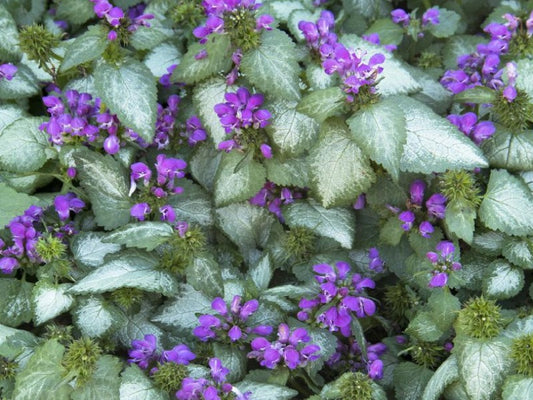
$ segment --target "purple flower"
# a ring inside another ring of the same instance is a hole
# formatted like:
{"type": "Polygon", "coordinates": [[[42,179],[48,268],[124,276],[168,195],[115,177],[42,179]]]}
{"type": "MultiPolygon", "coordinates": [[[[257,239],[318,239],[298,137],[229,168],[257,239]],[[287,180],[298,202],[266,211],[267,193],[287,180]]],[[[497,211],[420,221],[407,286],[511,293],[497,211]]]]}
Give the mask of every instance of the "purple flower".
{"type": "Polygon", "coordinates": [[[70,211],[77,213],[81,211],[81,209],[85,207],[85,203],[80,199],[76,197],[73,193],[68,193],[65,195],[59,195],[55,197],[54,201],[54,205],[55,209],[59,216],[62,221],[68,219],[70,215],[70,211]]]}
{"type": "Polygon", "coordinates": [[[0,64],[0,80],[4,78],[9,81],[12,80],[18,69],[16,66],[10,63],[5,63],[7,64],[0,64]]]}
{"type": "Polygon", "coordinates": [[[178,364],[187,365],[197,357],[189,348],[189,347],[183,344],[181,344],[176,346],[172,349],[167,351],[163,351],[161,357],[161,362],[165,363],[166,362],[172,362],[178,364]]]}
{"type": "Polygon", "coordinates": [[[431,279],[428,286],[432,288],[437,287],[444,287],[447,283],[448,277],[447,273],[443,272],[439,272],[439,273],[434,274],[431,279]]]}
{"type": "Polygon", "coordinates": [[[1,258],[0,259],[0,270],[5,274],[10,274],[12,273],[14,269],[18,267],[19,263],[17,259],[12,257],[3,257],[1,258]]]}
{"type": "Polygon", "coordinates": [[[398,216],[398,218],[402,223],[403,221],[402,228],[405,231],[409,231],[412,227],[415,220],[415,214],[411,211],[403,211],[405,212],[401,212],[398,216]]]}
{"type": "Polygon", "coordinates": [[[354,209],[359,210],[364,208],[366,204],[366,198],[365,194],[362,194],[358,196],[353,206],[354,209]]]}
{"type": "Polygon", "coordinates": [[[442,219],[445,217],[446,203],[446,197],[439,193],[434,193],[426,202],[426,206],[429,215],[435,216],[437,218],[442,219]]]}
{"type": "Polygon", "coordinates": [[[422,26],[425,27],[429,24],[435,25],[439,24],[439,10],[436,8],[430,8],[423,14],[422,19],[422,26]]]}
{"type": "Polygon", "coordinates": [[[159,211],[161,216],[160,217],[162,221],[165,221],[174,222],[176,218],[176,215],[174,210],[172,206],[168,205],[165,205],[161,207],[160,206],[159,211]]]}
{"type": "Polygon", "coordinates": [[[392,21],[396,24],[400,24],[401,22],[404,26],[408,26],[410,22],[410,18],[409,14],[407,14],[405,10],[401,9],[396,9],[391,12],[392,21]]]}
{"type": "Polygon", "coordinates": [[[414,180],[410,187],[410,192],[411,202],[416,205],[421,206],[423,201],[426,185],[424,181],[418,180],[414,180]]]}
{"type": "Polygon", "coordinates": [[[370,248],[368,253],[369,261],[369,269],[370,269],[378,273],[383,271],[384,262],[383,261],[380,257],[379,252],[376,248],[370,248]]]}
{"type": "Polygon", "coordinates": [[[132,345],[133,349],[129,350],[129,356],[128,363],[135,363],[142,369],[146,369],[151,362],[155,360],[156,356],[157,338],[153,335],[149,334],[145,335],[143,340],[133,340],[132,345]]]}
{"type": "Polygon", "coordinates": [[[146,203],[139,203],[132,206],[132,207],[130,211],[130,215],[140,221],[144,221],[146,215],[150,214],[151,210],[150,206],[146,203]]]}
{"type": "Polygon", "coordinates": [[[441,287],[446,285],[448,279],[448,275],[452,272],[461,269],[461,263],[453,261],[455,249],[455,247],[451,241],[442,241],[437,244],[436,248],[437,252],[428,252],[426,256],[433,266],[432,276],[429,283],[429,287],[441,287]]]}
{"type": "Polygon", "coordinates": [[[432,224],[428,221],[423,221],[419,226],[419,232],[421,236],[426,238],[430,238],[432,233],[434,232],[434,228],[432,224]]]}

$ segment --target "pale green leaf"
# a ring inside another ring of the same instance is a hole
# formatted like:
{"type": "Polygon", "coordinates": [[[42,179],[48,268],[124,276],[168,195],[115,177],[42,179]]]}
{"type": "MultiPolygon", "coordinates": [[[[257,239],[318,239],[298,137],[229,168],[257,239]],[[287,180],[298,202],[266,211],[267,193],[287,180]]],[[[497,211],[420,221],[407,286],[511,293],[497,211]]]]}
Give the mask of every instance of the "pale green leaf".
{"type": "Polygon", "coordinates": [[[273,16],[277,21],[287,22],[289,17],[292,12],[296,10],[305,9],[305,6],[303,5],[301,0],[276,0],[270,1],[264,3],[261,9],[262,13],[264,8],[266,13],[273,16]]]}
{"type": "Polygon", "coordinates": [[[471,169],[478,167],[487,167],[488,164],[480,150],[474,143],[447,120],[434,113],[430,108],[415,100],[404,97],[398,104],[403,110],[406,118],[407,138],[400,164],[402,171],[427,173],[434,172],[444,172],[449,169],[458,169],[462,168],[471,169]]]}
{"type": "Polygon", "coordinates": [[[526,58],[516,61],[518,73],[516,80],[516,87],[525,91],[529,95],[530,99],[533,98],[533,83],[530,79],[533,73],[533,62],[526,58]]]}
{"type": "Polygon", "coordinates": [[[69,395],[72,389],[63,379],[67,372],[61,364],[65,348],[55,340],[49,340],[41,346],[37,348],[33,356],[32,356],[23,370],[17,374],[16,378],[15,389],[13,395],[13,400],[70,400],[69,395]]]}
{"type": "Polygon", "coordinates": [[[336,87],[316,90],[303,97],[295,110],[315,119],[319,122],[322,122],[328,118],[341,112],[345,103],[345,95],[340,88],[336,87]]]}
{"type": "Polygon", "coordinates": [[[271,263],[270,258],[268,254],[266,254],[254,265],[249,269],[248,274],[256,286],[260,291],[267,289],[273,274],[273,269],[271,263]]]}
{"type": "Polygon", "coordinates": [[[496,93],[494,90],[484,86],[475,86],[475,87],[465,90],[457,94],[453,98],[455,102],[465,103],[484,104],[491,104],[496,101],[496,93]]]}
{"type": "MultiPolygon", "coordinates": [[[[327,75],[321,65],[314,64],[310,64],[305,71],[305,75],[307,82],[311,89],[316,90],[325,89],[334,86],[338,78],[334,75],[327,75]]],[[[325,105],[321,103],[321,107],[325,107],[325,105]]]]}
{"type": "Polygon", "coordinates": [[[2,295],[0,298],[0,324],[16,327],[17,326],[24,322],[29,322],[33,317],[31,300],[32,296],[33,283],[22,281],[18,279],[9,278],[0,279],[0,292],[2,295]]]}
{"type": "Polygon", "coordinates": [[[71,23],[75,25],[80,25],[85,23],[90,19],[95,17],[95,14],[93,10],[93,3],[80,2],[79,0],[62,0],[58,3],[56,15],[56,18],[60,20],[66,20],[71,23]]]}
{"type": "Polygon", "coordinates": [[[175,234],[175,232],[172,226],[164,222],[150,221],[144,221],[146,222],[131,223],[124,226],[107,234],[104,239],[104,243],[114,243],[124,245],[127,247],[131,247],[145,249],[151,251],[161,244],[164,243],[175,234]]]}
{"type": "Polygon", "coordinates": [[[283,216],[285,217],[287,225],[291,228],[301,226],[314,230],[318,234],[332,239],[338,242],[344,248],[351,248],[355,237],[355,216],[351,210],[342,208],[336,208],[326,209],[322,207],[317,203],[311,199],[307,201],[298,201],[287,206],[283,210],[283,216]]]}
{"type": "Polygon", "coordinates": [[[504,170],[492,170],[486,192],[483,200],[479,209],[479,215],[482,222],[491,229],[495,230],[499,230],[510,235],[519,235],[517,236],[529,235],[533,233],[533,219],[529,217],[533,214],[533,196],[528,188],[523,181],[504,170]]]}
{"type": "Polygon", "coordinates": [[[25,112],[20,106],[12,104],[5,104],[0,106],[0,135],[4,128],[16,120],[21,118],[25,116],[25,112]]]}
{"type": "Polygon", "coordinates": [[[155,17],[149,22],[151,26],[140,26],[131,36],[131,45],[138,50],[151,50],[166,40],[174,37],[175,33],[171,21],[156,11],[150,9],[150,5],[145,9],[144,13],[153,15],[155,17]]]}
{"type": "Polygon", "coordinates": [[[17,25],[15,21],[9,12],[4,6],[3,4],[0,4],[0,58],[3,62],[10,61],[18,61],[21,53],[19,47],[19,41],[17,25]]]}
{"type": "Polygon", "coordinates": [[[506,237],[503,244],[502,255],[508,260],[512,263],[524,269],[533,269],[533,245],[531,240],[524,238],[506,237]]]}
{"type": "Polygon", "coordinates": [[[120,315],[118,319],[118,328],[115,332],[113,339],[124,347],[130,347],[133,340],[136,340],[143,337],[148,334],[153,334],[156,338],[159,343],[164,335],[163,329],[149,321],[154,313],[154,307],[144,302],[141,306],[141,310],[133,316],[131,312],[124,312],[123,309],[119,309],[120,315]]]}
{"type": "Polygon", "coordinates": [[[133,204],[128,194],[129,188],[129,182],[125,168],[110,156],[104,156],[95,152],[83,151],[73,155],[79,175],[81,183],[90,199],[92,204],[92,209],[95,215],[97,223],[107,229],[114,229],[127,223],[130,219],[130,210],[133,204]]]}
{"type": "Polygon", "coordinates": [[[216,343],[213,346],[214,356],[220,359],[223,366],[229,369],[228,378],[229,381],[237,381],[243,378],[246,372],[247,363],[246,352],[240,349],[236,346],[232,346],[224,344],[216,343]]]}
{"type": "Polygon", "coordinates": [[[396,366],[393,373],[394,375],[394,387],[396,395],[396,399],[407,400],[419,400],[423,393],[426,385],[433,375],[434,372],[422,366],[409,362],[402,362],[396,366]]]}
{"type": "Polygon", "coordinates": [[[436,326],[444,332],[451,328],[461,308],[461,304],[460,300],[449,292],[441,289],[433,289],[432,293],[428,300],[428,305],[430,309],[431,316],[436,326]]]}
{"type": "Polygon", "coordinates": [[[151,143],[153,138],[157,116],[157,98],[156,81],[148,68],[138,60],[130,59],[119,67],[102,62],[98,64],[94,72],[97,94],[102,100],[112,113],[116,114],[122,124],[135,131],[144,141],[151,143]]]}
{"type": "Polygon", "coordinates": [[[483,142],[481,146],[489,162],[491,167],[500,168],[504,168],[510,171],[533,170],[533,131],[526,131],[519,134],[513,134],[502,126],[498,126],[495,134],[489,139],[483,142]]]}
{"type": "Polygon", "coordinates": [[[160,77],[168,73],[167,68],[174,64],[178,64],[181,57],[181,53],[175,45],[165,42],[150,50],[150,51],[146,56],[143,62],[150,70],[155,77],[160,77]]]}
{"type": "Polygon", "coordinates": [[[475,228],[476,210],[474,207],[468,205],[464,206],[459,202],[452,201],[448,203],[446,207],[445,220],[446,225],[449,231],[457,236],[458,238],[463,240],[468,243],[472,243],[475,228]]]}
{"type": "Polygon", "coordinates": [[[94,60],[100,57],[108,46],[109,42],[107,39],[107,29],[102,25],[93,25],[83,34],[78,36],[68,47],[60,67],[60,71],[66,71],[81,64],[94,60]]]}
{"type": "MultiPolygon", "coordinates": [[[[319,19],[321,10],[318,7],[313,9],[305,8],[302,4],[299,9],[293,9],[288,16],[288,19],[286,16],[282,19],[287,19],[287,25],[291,34],[299,41],[304,41],[305,38],[302,32],[298,26],[300,21],[310,21],[314,22],[319,19]]],[[[280,1],[280,3],[284,3],[287,1],[280,1]]],[[[278,18],[275,19],[279,20],[278,18]]]]}
{"type": "Polygon", "coordinates": [[[195,289],[213,298],[223,296],[224,292],[223,280],[220,267],[216,261],[209,255],[197,255],[193,260],[186,271],[187,282],[195,289]]]}
{"type": "Polygon", "coordinates": [[[74,320],[76,325],[83,335],[93,338],[101,337],[117,328],[119,321],[119,315],[117,309],[99,296],[92,296],[86,299],[82,299],[78,304],[73,313],[74,320]]]}
{"type": "Polygon", "coordinates": [[[104,261],[105,256],[116,252],[120,249],[120,245],[113,243],[104,243],[105,233],[101,232],[80,232],[73,237],[70,246],[74,259],[81,264],[92,267],[100,266],[104,261]]]}
{"type": "Polygon", "coordinates": [[[445,389],[453,382],[459,379],[459,374],[456,356],[453,354],[442,363],[432,376],[424,390],[421,400],[439,400],[445,389]]]}
{"type": "Polygon", "coordinates": [[[488,400],[492,399],[499,389],[506,375],[510,370],[511,364],[511,360],[508,356],[510,349],[508,342],[500,339],[484,340],[479,340],[467,338],[456,344],[455,353],[457,357],[460,378],[471,400],[488,400]]]}
{"type": "Polygon", "coordinates": [[[287,400],[295,397],[298,393],[297,391],[289,388],[285,386],[282,386],[245,380],[234,385],[243,393],[248,392],[248,391],[252,393],[250,399],[251,400],[270,400],[274,399],[279,400],[287,400]]]}
{"type": "Polygon", "coordinates": [[[178,185],[184,189],[183,193],[168,198],[168,202],[173,208],[176,214],[176,220],[184,220],[190,223],[195,223],[208,226],[213,224],[214,220],[213,211],[210,197],[200,186],[193,183],[189,180],[183,179],[178,182],[178,185]]]}
{"type": "Polygon", "coordinates": [[[386,99],[361,110],[351,117],[347,122],[350,127],[353,139],[370,158],[376,162],[382,164],[396,181],[399,177],[400,161],[407,135],[406,128],[406,123],[403,111],[397,104],[402,101],[401,98],[391,97],[386,99]]]}
{"type": "Polygon", "coordinates": [[[74,297],[66,292],[73,284],[64,284],[54,285],[41,281],[36,285],[34,286],[32,300],[33,306],[34,320],[37,325],[39,325],[47,321],[68,310],[73,303],[74,297]]]}
{"type": "Polygon", "coordinates": [[[277,29],[269,31],[264,31],[261,36],[261,45],[257,48],[244,53],[241,64],[241,71],[245,74],[249,81],[261,91],[271,95],[289,100],[297,100],[300,98],[299,81],[298,77],[300,70],[295,53],[295,45],[287,34],[277,29]]]}
{"type": "Polygon", "coordinates": [[[122,374],[122,379],[119,390],[120,400],[168,400],[168,395],[164,394],[161,390],[157,389],[153,383],[137,365],[133,364],[126,368],[122,374]]]}
{"type": "Polygon", "coordinates": [[[373,170],[368,159],[357,145],[348,137],[348,133],[345,127],[323,126],[324,132],[321,138],[315,145],[310,154],[310,163],[312,178],[317,189],[317,193],[323,206],[327,207],[353,204],[358,196],[368,190],[376,178],[373,170]]]}
{"type": "Polygon", "coordinates": [[[213,191],[216,173],[222,158],[223,152],[216,150],[210,143],[206,143],[198,147],[190,163],[191,172],[194,178],[207,190],[211,192],[213,191]]]}
{"type": "Polygon", "coordinates": [[[2,79],[0,87],[0,100],[21,99],[38,94],[40,90],[37,79],[31,71],[24,65],[18,65],[18,69],[12,80],[2,79]]]}
{"type": "Polygon", "coordinates": [[[473,243],[472,244],[473,248],[483,254],[490,256],[497,256],[501,255],[505,238],[505,235],[499,232],[491,231],[487,231],[483,232],[477,232],[474,237],[473,243]]]}
{"type": "Polygon", "coordinates": [[[104,355],[96,361],[95,366],[96,368],[89,381],[82,386],[76,389],[72,394],[72,400],[99,400],[103,399],[108,400],[119,400],[119,392],[120,382],[119,375],[123,366],[122,362],[116,357],[108,355],[104,355]]]}
{"type": "Polygon", "coordinates": [[[157,269],[158,260],[149,254],[133,250],[129,250],[117,254],[111,259],[79,281],[68,292],[76,294],[101,293],[125,287],[136,288],[148,291],[161,293],[168,296],[176,291],[177,287],[175,279],[166,272],[157,269]]]}
{"type": "Polygon", "coordinates": [[[366,34],[377,33],[380,39],[380,43],[383,45],[391,44],[398,45],[402,42],[404,33],[402,27],[398,24],[392,22],[391,18],[379,18],[367,29],[366,34]]]}
{"type": "Polygon", "coordinates": [[[276,157],[263,160],[267,171],[267,179],[275,184],[283,186],[287,186],[308,187],[310,184],[308,161],[306,157],[298,158],[291,158],[280,160],[276,157]]]}
{"type": "Polygon", "coordinates": [[[233,151],[227,154],[224,154],[216,174],[214,189],[214,197],[215,203],[218,207],[246,200],[255,195],[263,186],[265,182],[266,174],[265,168],[258,162],[252,159],[245,160],[240,164],[241,168],[236,171],[236,168],[245,156],[241,153],[233,151]]]}
{"type": "Polygon", "coordinates": [[[39,126],[46,120],[44,118],[36,117],[24,117],[16,120],[4,128],[0,134],[0,168],[11,172],[22,173],[33,172],[39,170],[47,160],[54,157],[56,153],[52,149],[48,141],[48,135],[43,131],[39,130],[39,126]]]}
{"type": "Polygon", "coordinates": [[[207,131],[216,146],[221,142],[228,139],[229,135],[226,134],[218,116],[214,110],[215,105],[226,101],[224,97],[226,93],[234,91],[234,88],[227,85],[224,79],[220,78],[213,78],[196,86],[193,93],[193,103],[198,111],[198,114],[202,121],[203,126],[207,131]]]}
{"type": "Polygon", "coordinates": [[[435,321],[431,313],[427,311],[419,311],[414,319],[411,320],[406,330],[408,334],[413,336],[417,339],[421,341],[428,342],[434,342],[438,340],[445,333],[435,323],[435,321]]]}
{"type": "Polygon", "coordinates": [[[4,183],[0,181],[0,226],[4,226],[10,222],[15,216],[22,215],[26,209],[32,205],[37,203],[38,199],[34,197],[21,193],[18,193],[4,183]]]}
{"type": "Polygon", "coordinates": [[[533,378],[520,375],[510,375],[503,384],[502,400],[522,400],[529,399],[533,398],[533,378]]]}
{"type": "Polygon", "coordinates": [[[456,31],[458,29],[461,16],[455,12],[445,8],[441,8],[437,6],[438,7],[432,7],[439,11],[439,24],[430,24],[429,29],[428,29],[435,37],[440,38],[446,38],[452,36],[456,31]]]}
{"type": "Polygon", "coordinates": [[[507,299],[513,297],[520,292],[524,285],[524,272],[521,268],[515,267],[505,261],[500,259],[493,262],[484,270],[483,287],[483,292],[487,297],[497,299],[507,299]]]}
{"type": "Polygon", "coordinates": [[[165,303],[159,311],[151,320],[157,322],[169,327],[184,335],[191,335],[193,330],[198,324],[198,319],[196,315],[212,313],[211,304],[212,299],[197,291],[189,285],[186,284],[181,286],[180,294],[176,297],[171,299],[165,303]]]}
{"type": "Polygon", "coordinates": [[[184,82],[188,84],[192,84],[200,82],[210,77],[218,74],[227,72],[231,66],[231,44],[229,35],[210,35],[207,43],[203,45],[195,43],[188,47],[188,51],[183,57],[177,68],[174,71],[171,78],[172,82],[184,82]],[[202,50],[207,50],[207,57],[198,60],[194,57],[202,50]]]}
{"type": "Polygon", "coordinates": [[[412,97],[428,106],[439,115],[446,115],[452,101],[452,94],[440,84],[440,82],[420,68],[411,67],[408,69],[411,74],[418,82],[422,88],[420,92],[415,93],[412,97]]]}

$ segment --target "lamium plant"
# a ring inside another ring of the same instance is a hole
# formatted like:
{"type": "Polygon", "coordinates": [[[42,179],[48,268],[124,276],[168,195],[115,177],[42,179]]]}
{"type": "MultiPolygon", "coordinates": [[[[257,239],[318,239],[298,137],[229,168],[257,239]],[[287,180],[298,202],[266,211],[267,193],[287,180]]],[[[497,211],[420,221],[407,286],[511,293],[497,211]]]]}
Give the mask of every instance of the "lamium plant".
{"type": "Polygon", "coordinates": [[[533,55],[533,0],[450,1],[400,0],[57,0],[0,1],[0,373],[0,399],[219,400],[301,399],[314,400],[524,400],[533,398],[533,55]]]}

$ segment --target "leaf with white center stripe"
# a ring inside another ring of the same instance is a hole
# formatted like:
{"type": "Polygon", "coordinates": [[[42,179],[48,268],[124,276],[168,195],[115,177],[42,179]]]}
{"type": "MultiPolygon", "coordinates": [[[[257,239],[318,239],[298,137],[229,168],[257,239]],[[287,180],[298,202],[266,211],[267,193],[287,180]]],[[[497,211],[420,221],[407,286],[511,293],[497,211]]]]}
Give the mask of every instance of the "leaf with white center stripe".
{"type": "Polygon", "coordinates": [[[39,325],[47,321],[68,310],[71,306],[74,300],[74,297],[66,292],[73,284],[64,284],[56,285],[40,282],[34,286],[32,300],[33,304],[34,320],[38,326],[39,325]]]}
{"type": "Polygon", "coordinates": [[[520,292],[524,285],[524,273],[522,269],[514,266],[503,260],[496,260],[489,265],[484,271],[483,286],[483,291],[486,296],[490,298],[501,299],[508,299],[513,297],[520,292]]]}

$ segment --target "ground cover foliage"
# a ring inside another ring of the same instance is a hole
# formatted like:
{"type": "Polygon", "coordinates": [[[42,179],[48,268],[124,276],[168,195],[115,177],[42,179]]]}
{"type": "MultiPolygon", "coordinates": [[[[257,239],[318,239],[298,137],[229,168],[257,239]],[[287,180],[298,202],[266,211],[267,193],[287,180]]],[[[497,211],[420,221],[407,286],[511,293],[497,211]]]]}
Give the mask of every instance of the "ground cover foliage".
{"type": "Polygon", "coordinates": [[[264,0],[261,5],[253,0],[52,0],[0,0],[0,397],[4,399],[146,399],[299,399],[504,400],[533,398],[533,130],[533,1],[264,0]]]}

